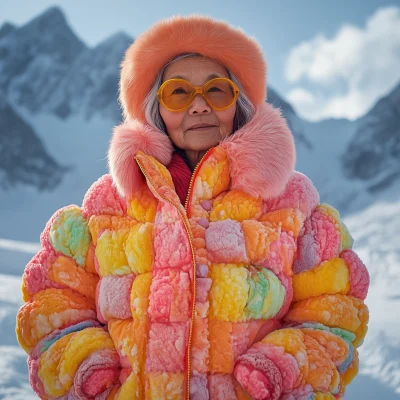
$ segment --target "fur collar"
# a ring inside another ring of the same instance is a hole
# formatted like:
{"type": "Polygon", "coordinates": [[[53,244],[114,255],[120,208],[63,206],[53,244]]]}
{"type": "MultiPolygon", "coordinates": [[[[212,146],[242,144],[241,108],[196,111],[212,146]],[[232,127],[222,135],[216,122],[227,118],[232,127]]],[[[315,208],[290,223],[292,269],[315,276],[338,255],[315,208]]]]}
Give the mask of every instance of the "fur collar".
{"type": "MultiPolygon", "coordinates": [[[[265,200],[279,196],[284,190],[295,165],[296,154],[294,140],[285,120],[281,115],[280,110],[273,108],[270,104],[266,103],[258,107],[252,120],[218,145],[225,150],[230,161],[230,171],[233,189],[240,189],[255,197],[260,196],[265,200]]],[[[115,185],[122,196],[128,198],[144,183],[144,178],[134,159],[136,153],[139,149],[144,153],[153,157],[167,167],[172,157],[173,147],[171,141],[165,134],[149,125],[144,125],[136,119],[122,124],[114,128],[107,157],[109,170],[115,185]]]]}

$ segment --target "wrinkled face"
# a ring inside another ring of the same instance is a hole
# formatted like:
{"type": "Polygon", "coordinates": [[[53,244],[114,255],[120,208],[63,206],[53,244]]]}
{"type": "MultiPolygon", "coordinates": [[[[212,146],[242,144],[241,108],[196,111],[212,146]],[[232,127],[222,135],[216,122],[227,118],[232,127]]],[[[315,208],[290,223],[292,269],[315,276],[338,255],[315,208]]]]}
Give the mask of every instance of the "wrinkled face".
{"type": "MultiPolygon", "coordinates": [[[[221,140],[225,138],[231,134],[233,130],[233,122],[236,109],[236,103],[226,110],[220,111],[215,111],[211,108],[200,94],[197,94],[187,109],[181,112],[174,112],[170,111],[160,104],[160,113],[172,142],[178,147],[184,150],[199,151],[205,151],[219,144],[221,140]],[[200,128],[191,128],[197,124],[206,124],[211,126],[200,128]]],[[[167,67],[164,73],[163,82],[169,79],[178,77],[186,80],[195,86],[201,86],[209,80],[216,77],[222,77],[229,78],[228,74],[225,68],[214,60],[204,57],[194,56],[179,60],[167,67]]]]}

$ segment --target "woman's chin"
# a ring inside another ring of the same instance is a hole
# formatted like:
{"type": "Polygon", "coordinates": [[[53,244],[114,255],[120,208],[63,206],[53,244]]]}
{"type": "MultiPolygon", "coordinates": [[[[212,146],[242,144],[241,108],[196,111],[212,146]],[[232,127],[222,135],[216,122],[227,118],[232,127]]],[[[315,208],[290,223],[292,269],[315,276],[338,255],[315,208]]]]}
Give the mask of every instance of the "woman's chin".
{"type": "Polygon", "coordinates": [[[220,140],[219,136],[218,136],[214,134],[207,134],[209,135],[203,133],[202,135],[194,136],[194,138],[191,134],[190,136],[186,138],[186,148],[187,150],[196,151],[206,151],[213,147],[217,146],[219,144],[220,140]]]}

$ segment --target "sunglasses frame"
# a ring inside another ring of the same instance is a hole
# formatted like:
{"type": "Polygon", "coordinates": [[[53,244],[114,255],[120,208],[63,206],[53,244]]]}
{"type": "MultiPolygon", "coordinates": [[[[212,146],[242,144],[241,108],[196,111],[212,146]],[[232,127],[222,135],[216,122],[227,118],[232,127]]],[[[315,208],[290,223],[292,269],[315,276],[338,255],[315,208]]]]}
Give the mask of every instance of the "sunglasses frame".
{"type": "Polygon", "coordinates": [[[200,94],[212,109],[218,111],[222,111],[227,109],[231,107],[237,100],[239,96],[240,91],[236,84],[231,80],[227,78],[221,77],[217,77],[219,78],[214,78],[208,81],[201,86],[195,86],[186,80],[178,78],[173,78],[166,81],[161,85],[157,92],[157,97],[160,103],[166,108],[170,111],[175,112],[181,112],[186,110],[189,106],[197,94],[200,94]],[[172,81],[184,82],[190,85],[194,89],[187,103],[183,108],[177,109],[172,109],[165,104],[162,98],[162,94],[163,90],[167,84],[172,81]],[[206,95],[204,91],[205,87],[215,80],[222,80],[226,81],[233,87],[234,91],[234,95],[231,105],[221,108],[214,107],[210,102],[206,95]]]}

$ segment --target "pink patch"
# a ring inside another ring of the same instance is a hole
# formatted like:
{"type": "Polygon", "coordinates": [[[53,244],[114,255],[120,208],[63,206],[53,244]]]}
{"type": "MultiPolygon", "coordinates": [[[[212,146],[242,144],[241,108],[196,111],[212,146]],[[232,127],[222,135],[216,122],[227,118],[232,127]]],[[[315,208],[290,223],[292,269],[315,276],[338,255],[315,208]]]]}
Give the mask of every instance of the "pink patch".
{"type": "Polygon", "coordinates": [[[132,285],[135,275],[130,273],[129,275],[117,276],[108,276],[101,278],[97,286],[96,294],[98,319],[103,323],[107,323],[108,320],[112,318],[123,319],[127,319],[132,317],[130,306],[130,294],[132,285]]]}
{"type": "Polygon", "coordinates": [[[319,195],[311,180],[305,175],[297,171],[293,171],[283,193],[280,195],[264,202],[264,213],[286,208],[296,208],[302,211],[308,217],[319,203],[319,195]]]}
{"type": "Polygon", "coordinates": [[[363,300],[367,297],[370,280],[369,274],[367,268],[358,256],[353,250],[349,249],[344,251],[340,254],[340,258],[344,260],[348,268],[350,277],[350,290],[348,294],[354,296],[363,300]]]}
{"type": "Polygon", "coordinates": [[[85,194],[82,205],[82,213],[85,218],[88,219],[93,215],[102,215],[102,214],[118,216],[122,216],[126,214],[126,201],[119,195],[117,190],[113,183],[111,175],[107,174],[101,177],[95,182],[91,186],[85,194]]]}
{"type": "Polygon", "coordinates": [[[170,373],[183,372],[185,369],[185,360],[186,348],[188,341],[188,323],[173,323],[169,324],[157,323],[152,323],[150,328],[149,339],[147,346],[146,372],[172,372],[170,373]]]}
{"type": "Polygon", "coordinates": [[[82,400],[98,395],[117,382],[120,374],[120,366],[117,352],[110,350],[102,350],[91,353],[80,365],[74,377],[74,391],[77,399],[82,400]]]}
{"type": "Polygon", "coordinates": [[[212,208],[212,201],[210,200],[202,200],[200,204],[201,204],[202,208],[207,211],[210,211],[212,208]]]}
{"type": "Polygon", "coordinates": [[[207,386],[207,376],[204,374],[199,374],[195,372],[191,374],[190,383],[190,399],[193,400],[209,400],[209,392],[207,386]]]}
{"type": "Polygon", "coordinates": [[[208,375],[208,381],[210,400],[222,400],[220,399],[229,400],[233,400],[237,399],[234,388],[232,380],[232,374],[222,374],[216,373],[218,374],[212,374],[208,375]]]}
{"type": "Polygon", "coordinates": [[[190,279],[188,273],[174,269],[162,269],[154,272],[150,290],[150,298],[149,296],[150,305],[148,311],[150,317],[153,322],[185,322],[191,317],[191,308],[192,290],[190,286],[190,279]]]}
{"type": "Polygon", "coordinates": [[[196,301],[203,303],[207,301],[209,291],[211,287],[212,283],[212,279],[208,278],[197,278],[196,281],[196,301]]]}
{"type": "Polygon", "coordinates": [[[63,288],[65,287],[48,279],[48,273],[52,263],[56,260],[57,256],[55,250],[51,248],[44,250],[40,250],[29,262],[26,266],[24,271],[23,278],[27,290],[30,295],[33,295],[44,289],[49,288],[63,288]]]}
{"type": "Polygon", "coordinates": [[[199,218],[199,220],[197,222],[199,225],[206,229],[209,227],[209,222],[206,218],[202,217],[203,218],[199,218]]]}
{"type": "Polygon", "coordinates": [[[257,334],[254,339],[250,345],[259,341],[263,339],[270,333],[276,330],[281,328],[281,323],[277,317],[273,319],[268,320],[262,324],[257,333],[257,334]]]}
{"type": "Polygon", "coordinates": [[[196,264],[196,277],[201,278],[207,277],[208,273],[208,266],[204,264],[196,264]]]}
{"type": "Polygon", "coordinates": [[[233,263],[248,262],[245,245],[244,233],[239,222],[229,219],[210,223],[209,227],[205,233],[206,246],[209,254],[210,261],[216,263],[233,263]]]}
{"type": "Polygon", "coordinates": [[[264,260],[257,261],[254,263],[269,269],[277,275],[284,270],[284,265],[292,265],[296,250],[296,243],[294,239],[291,235],[286,232],[282,231],[279,236],[277,240],[271,243],[270,248],[268,255],[264,260]]]}
{"type": "Polygon", "coordinates": [[[29,373],[29,381],[32,388],[35,392],[35,393],[39,395],[40,398],[46,398],[47,396],[42,383],[38,375],[39,369],[39,364],[37,359],[33,358],[29,355],[27,361],[29,373]]]}
{"type": "Polygon", "coordinates": [[[187,234],[186,230],[180,216],[175,208],[170,203],[159,203],[156,217],[154,233],[154,243],[155,257],[153,269],[164,268],[180,268],[187,272],[192,268],[190,243],[187,234]]]}
{"type": "Polygon", "coordinates": [[[316,210],[306,220],[298,238],[298,246],[297,251],[293,265],[293,270],[295,274],[311,269],[325,261],[337,257],[339,254],[341,239],[341,234],[336,222],[330,215],[326,214],[320,210],[316,210]]]}
{"type": "Polygon", "coordinates": [[[299,386],[289,393],[285,394],[281,397],[281,400],[308,400],[313,397],[311,397],[313,393],[313,389],[311,385],[309,384],[305,384],[307,385],[303,385],[299,386]]]}
{"type": "Polygon", "coordinates": [[[253,399],[262,400],[267,399],[274,400],[278,400],[282,392],[282,376],[277,366],[261,352],[257,352],[255,353],[247,353],[239,357],[235,365],[234,376],[250,395],[253,399]]]}
{"type": "Polygon", "coordinates": [[[291,391],[295,385],[300,374],[300,371],[296,359],[292,355],[285,352],[283,347],[278,347],[270,344],[264,343],[256,343],[249,351],[249,353],[262,353],[276,365],[284,378],[282,381],[282,391],[286,393],[291,391]]]}

